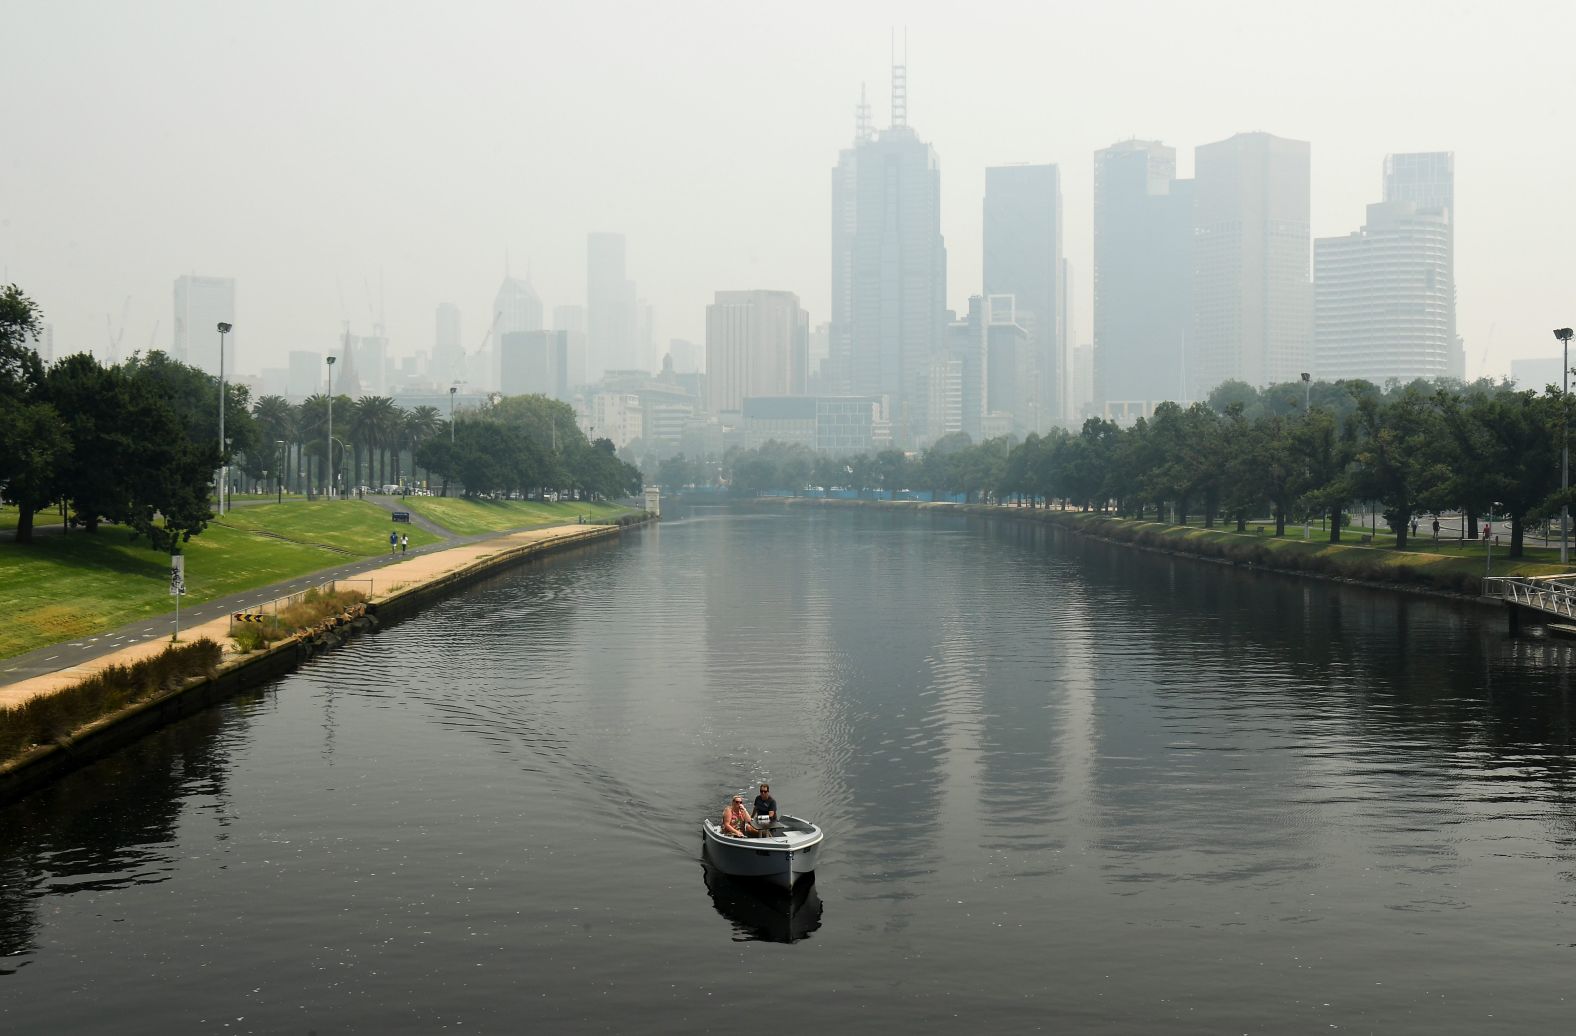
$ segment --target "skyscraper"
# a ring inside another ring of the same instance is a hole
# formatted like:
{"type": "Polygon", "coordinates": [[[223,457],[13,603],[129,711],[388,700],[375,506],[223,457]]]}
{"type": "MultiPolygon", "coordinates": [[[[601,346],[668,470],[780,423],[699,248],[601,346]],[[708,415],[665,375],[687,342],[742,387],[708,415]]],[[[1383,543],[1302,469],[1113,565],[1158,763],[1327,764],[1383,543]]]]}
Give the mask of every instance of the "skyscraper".
{"type": "Polygon", "coordinates": [[[1188,342],[1192,334],[1192,293],[1193,181],[1176,179],[1175,150],[1157,141],[1128,140],[1094,153],[1093,400],[1100,410],[1107,401],[1154,403],[1185,398],[1183,375],[1188,342]]]}
{"type": "MultiPolygon", "coordinates": [[[[216,325],[220,322],[236,323],[234,278],[182,275],[174,281],[174,317],[171,355],[175,359],[215,375],[219,372],[219,336],[216,325]]],[[[237,332],[232,331],[225,336],[224,368],[227,378],[236,373],[237,332]]]]}
{"type": "Polygon", "coordinates": [[[1419,212],[1443,212],[1448,225],[1447,266],[1449,289],[1448,333],[1450,342],[1449,376],[1465,379],[1465,358],[1456,318],[1456,288],[1454,254],[1454,229],[1457,221],[1454,200],[1454,156],[1452,152],[1394,153],[1386,157],[1384,167],[1383,201],[1405,201],[1415,204],[1419,212]]]}
{"type": "Polygon", "coordinates": [[[541,330],[543,325],[543,306],[539,296],[529,281],[514,278],[506,273],[495,296],[494,309],[496,319],[493,338],[493,354],[497,359],[493,371],[494,383],[501,388],[501,362],[503,337],[509,334],[541,330]]]}
{"type": "Polygon", "coordinates": [[[809,319],[796,294],[786,291],[717,291],[714,303],[707,307],[706,341],[707,407],[714,413],[741,411],[744,398],[804,394],[805,386],[809,319]]]}
{"type": "Polygon", "coordinates": [[[1441,208],[1420,209],[1412,201],[1388,201],[1367,206],[1367,225],[1348,236],[1315,240],[1315,276],[1316,356],[1313,369],[1321,380],[1361,378],[1382,386],[1388,381],[1451,376],[1455,344],[1452,332],[1453,293],[1449,272],[1450,238],[1448,210],[1441,208]]]}
{"type": "Polygon", "coordinates": [[[588,350],[587,377],[594,382],[609,370],[630,370],[638,368],[638,317],[635,284],[627,278],[624,235],[615,233],[589,233],[587,240],[587,316],[588,350]]]}
{"type": "Polygon", "coordinates": [[[1015,389],[1022,402],[1021,412],[1014,410],[1030,430],[1043,430],[1064,416],[1063,400],[1067,383],[1063,287],[1062,210],[1059,169],[1055,164],[987,167],[983,227],[984,295],[1014,297],[1017,324],[1026,334],[1027,381],[1015,389]]]}
{"type": "Polygon", "coordinates": [[[500,390],[505,395],[538,394],[566,401],[569,397],[570,336],[575,332],[563,331],[535,330],[509,333],[500,338],[500,390]]]}
{"type": "Polygon", "coordinates": [[[871,136],[863,112],[854,147],[843,152],[833,178],[833,298],[832,361],[841,381],[837,391],[888,398],[896,442],[912,446],[923,427],[928,396],[925,385],[930,360],[941,350],[945,328],[946,252],[940,229],[940,173],[936,153],[906,123],[906,68],[894,64],[891,127],[871,136]]]}
{"type": "Polygon", "coordinates": [[[53,324],[40,324],[37,332],[28,339],[27,345],[37,353],[43,364],[48,365],[53,362],[54,346],[54,329],[53,324]]]}
{"type": "Polygon", "coordinates": [[[464,348],[461,337],[460,309],[454,304],[446,302],[438,305],[436,312],[436,325],[432,365],[432,379],[440,388],[465,380],[464,348]]]}
{"type": "Polygon", "coordinates": [[[1312,293],[1310,277],[1310,144],[1255,131],[1196,148],[1193,280],[1194,336],[1185,389],[1189,398],[1200,399],[1223,381],[1237,379],[1258,386],[1298,380],[1312,360],[1312,293]]]}
{"type": "Polygon", "coordinates": [[[949,323],[946,338],[947,353],[960,361],[960,429],[977,442],[981,441],[988,411],[987,327],[986,300],[981,294],[969,297],[968,312],[949,323]]]}
{"type": "Polygon", "coordinates": [[[297,402],[312,395],[326,392],[326,375],[324,359],[322,352],[302,350],[291,350],[288,355],[288,369],[286,394],[297,402]]]}

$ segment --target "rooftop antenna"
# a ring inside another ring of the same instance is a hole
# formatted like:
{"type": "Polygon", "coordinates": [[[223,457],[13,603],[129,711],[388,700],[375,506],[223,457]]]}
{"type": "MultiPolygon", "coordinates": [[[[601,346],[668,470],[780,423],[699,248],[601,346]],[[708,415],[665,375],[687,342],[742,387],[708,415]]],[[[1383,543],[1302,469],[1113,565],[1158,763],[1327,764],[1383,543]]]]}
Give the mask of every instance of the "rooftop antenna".
{"type": "Polygon", "coordinates": [[[859,102],[856,106],[856,125],[855,144],[863,143],[874,139],[875,135],[872,125],[871,111],[867,96],[866,84],[862,82],[859,102]]]}
{"type": "Polygon", "coordinates": [[[891,103],[891,124],[893,128],[906,127],[906,58],[907,44],[905,27],[903,56],[900,63],[897,52],[895,28],[892,32],[891,103]]]}

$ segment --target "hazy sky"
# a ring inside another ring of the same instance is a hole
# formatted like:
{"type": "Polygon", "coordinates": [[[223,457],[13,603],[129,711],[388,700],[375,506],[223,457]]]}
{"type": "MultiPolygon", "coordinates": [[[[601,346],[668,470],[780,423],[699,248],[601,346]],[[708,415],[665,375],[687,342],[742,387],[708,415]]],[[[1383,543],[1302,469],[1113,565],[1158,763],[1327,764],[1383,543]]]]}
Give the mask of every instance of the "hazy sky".
{"type": "Polygon", "coordinates": [[[122,351],[170,344],[172,279],[184,272],[237,277],[242,370],[283,365],[286,349],[329,347],[345,318],[365,333],[381,277],[393,352],[431,348],[437,302],[459,303],[468,351],[480,344],[508,249],[516,272],[528,271],[546,306],[584,302],[586,231],[626,233],[631,275],[656,309],[657,337],[703,339],[704,307],[719,288],[796,290],[816,323],[828,318],[830,169],[851,137],[860,82],[868,83],[878,126],[887,124],[890,27],[908,28],[909,122],[940,154],[950,307],[963,308],[980,283],[982,170],[991,163],[1056,162],[1063,168],[1066,253],[1076,266],[1076,341],[1089,340],[1092,151],[1133,135],[1165,140],[1190,176],[1193,146],[1252,129],[1312,141],[1314,237],[1352,232],[1378,195],[1386,152],[1447,149],[1456,152],[1459,313],[1470,375],[1508,372],[1510,357],[1555,353],[1550,328],[1576,322],[1573,216],[1576,3],[853,3],[354,3],[98,2],[0,0],[0,85],[8,123],[0,144],[0,279],[20,283],[56,326],[56,352],[106,346],[106,321],[131,297],[122,351]]]}

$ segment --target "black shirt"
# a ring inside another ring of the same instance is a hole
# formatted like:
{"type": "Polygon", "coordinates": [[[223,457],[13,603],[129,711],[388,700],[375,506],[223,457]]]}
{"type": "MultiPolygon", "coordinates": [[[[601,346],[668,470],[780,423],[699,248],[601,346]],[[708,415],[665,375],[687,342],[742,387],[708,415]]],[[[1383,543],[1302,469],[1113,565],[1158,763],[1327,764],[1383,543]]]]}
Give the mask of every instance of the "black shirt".
{"type": "Polygon", "coordinates": [[[777,806],[775,799],[769,795],[757,795],[754,801],[753,816],[771,815],[775,817],[777,806]]]}

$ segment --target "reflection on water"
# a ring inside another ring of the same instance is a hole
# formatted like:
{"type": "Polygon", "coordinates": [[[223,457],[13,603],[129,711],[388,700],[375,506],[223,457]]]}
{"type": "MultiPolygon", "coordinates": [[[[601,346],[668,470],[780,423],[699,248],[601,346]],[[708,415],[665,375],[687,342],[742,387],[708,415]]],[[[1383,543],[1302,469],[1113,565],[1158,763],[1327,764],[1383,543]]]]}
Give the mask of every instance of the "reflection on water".
{"type": "Polygon", "coordinates": [[[1076,539],[1037,524],[935,515],[804,513],[739,517],[713,511],[498,578],[313,663],[267,691],[193,717],[0,816],[0,1030],[110,1032],[126,1016],[153,1030],[511,1028],[525,1013],[544,1029],[695,1029],[762,979],[816,1001],[833,1031],[939,1027],[964,1016],[983,1026],[1156,1031],[1564,1031],[1570,1018],[1561,977],[1576,940],[1576,809],[1569,643],[1506,639],[1497,612],[1205,565],[1076,539]],[[828,833],[814,884],[787,902],[696,868],[696,822],[765,778],[785,812],[815,819],[828,833]]]}
{"type": "Polygon", "coordinates": [[[791,891],[764,881],[737,878],[723,873],[702,857],[702,870],[704,883],[715,910],[732,924],[735,941],[761,941],[791,943],[808,938],[821,927],[823,906],[815,886],[813,873],[797,882],[791,891]]]}

